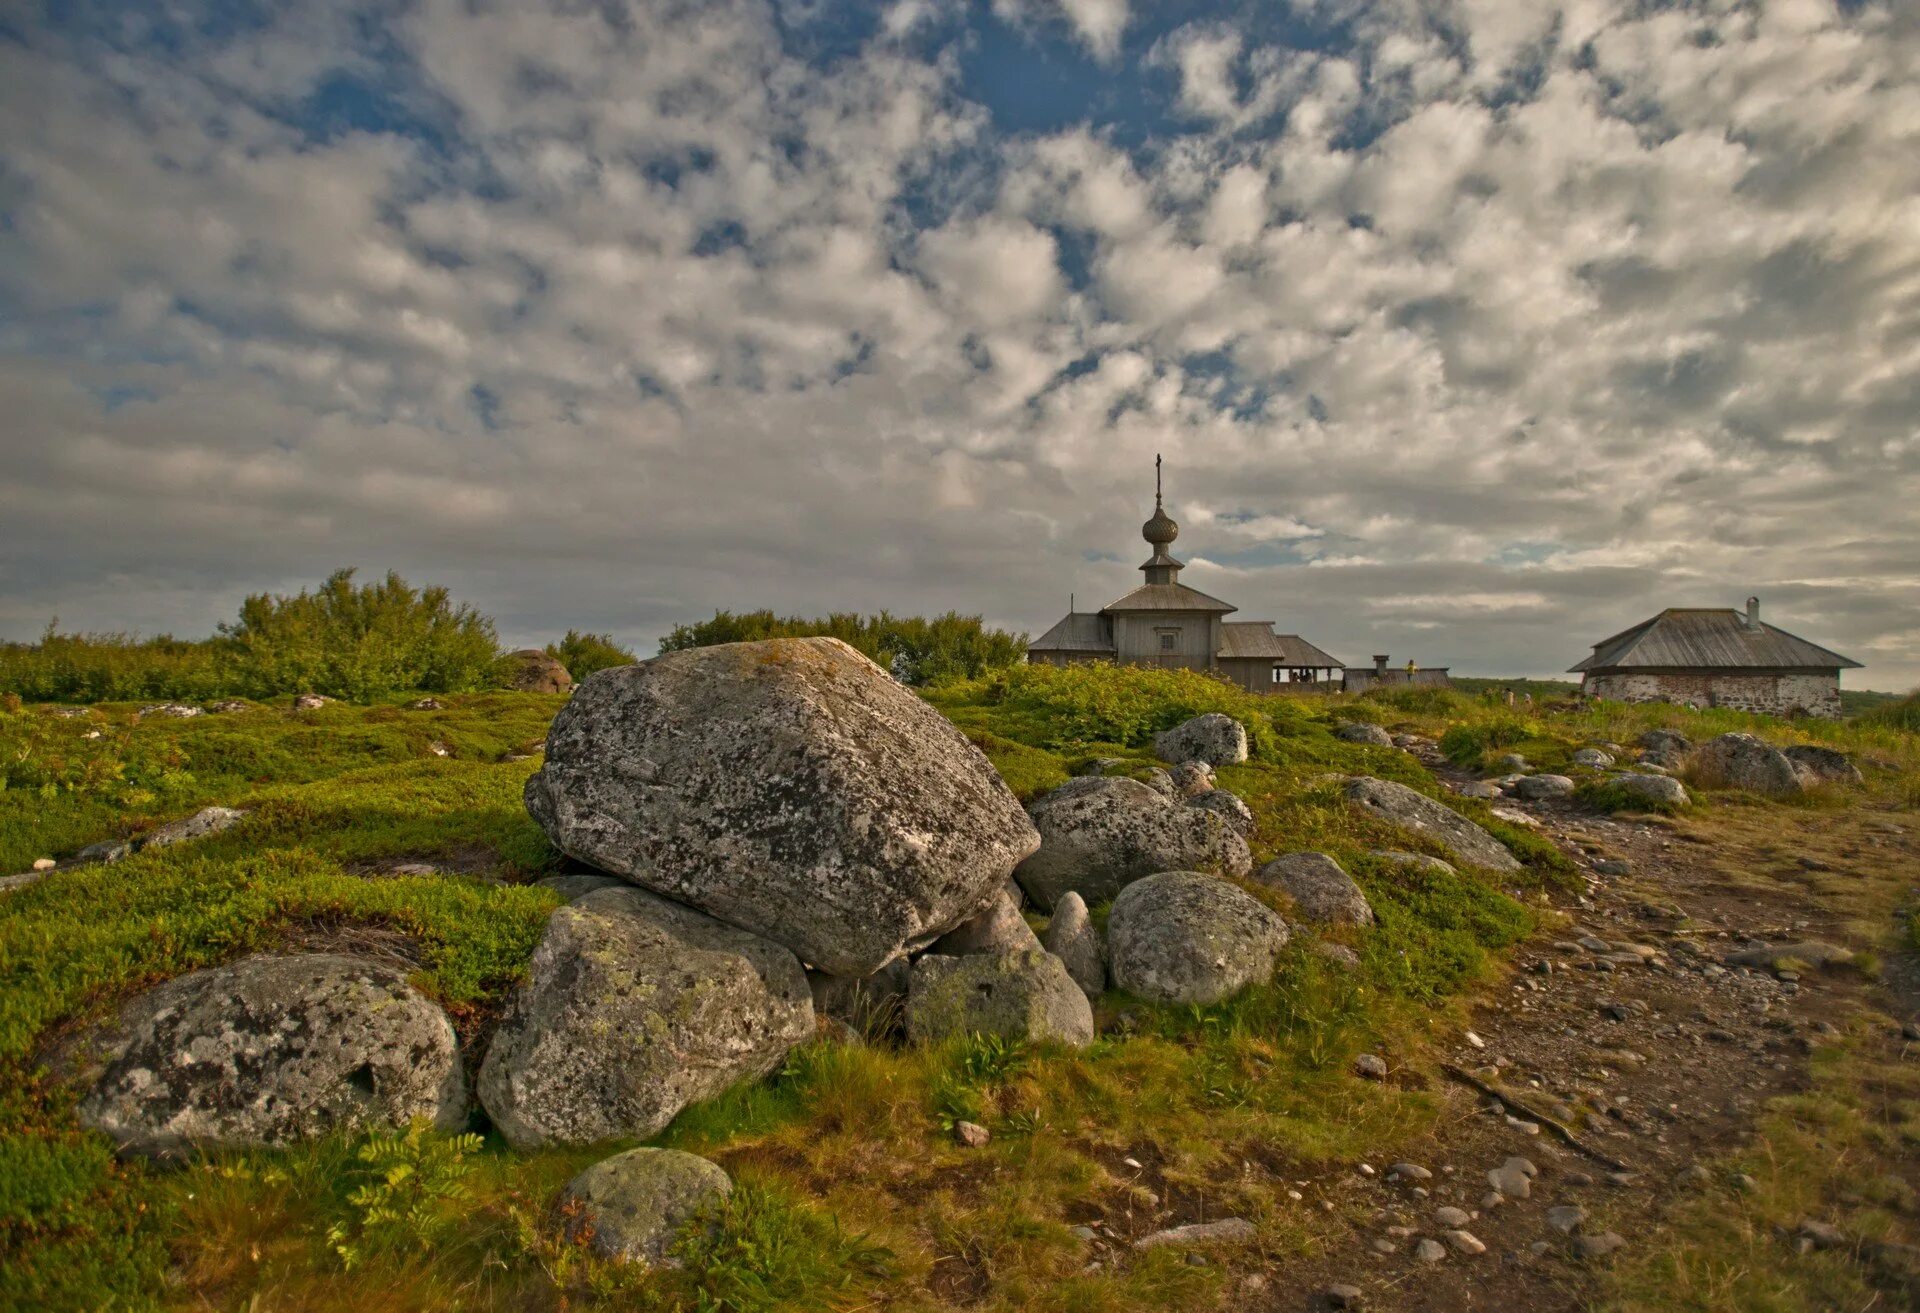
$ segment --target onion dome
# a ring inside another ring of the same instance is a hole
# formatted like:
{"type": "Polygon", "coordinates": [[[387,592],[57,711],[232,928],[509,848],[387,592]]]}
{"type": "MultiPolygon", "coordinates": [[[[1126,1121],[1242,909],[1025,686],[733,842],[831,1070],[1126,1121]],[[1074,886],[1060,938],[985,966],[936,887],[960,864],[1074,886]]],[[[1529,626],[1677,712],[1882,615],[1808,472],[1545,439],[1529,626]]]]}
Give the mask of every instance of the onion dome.
{"type": "Polygon", "coordinates": [[[1142,537],[1158,550],[1163,550],[1175,541],[1179,531],[1177,523],[1165,512],[1157,496],[1154,515],[1142,526],[1142,537]]]}

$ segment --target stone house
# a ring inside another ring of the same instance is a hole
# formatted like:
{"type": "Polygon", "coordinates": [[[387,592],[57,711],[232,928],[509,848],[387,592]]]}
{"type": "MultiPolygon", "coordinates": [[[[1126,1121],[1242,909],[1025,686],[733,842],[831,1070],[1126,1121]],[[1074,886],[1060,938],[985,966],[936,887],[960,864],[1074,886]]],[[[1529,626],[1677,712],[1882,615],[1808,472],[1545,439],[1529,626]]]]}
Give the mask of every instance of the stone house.
{"type": "Polygon", "coordinates": [[[1745,613],[1729,608],[1668,608],[1651,619],[1595,644],[1593,654],[1570,669],[1581,676],[1584,696],[1629,702],[1665,702],[1784,715],[1840,716],[1839,671],[1861,664],[1761,621],[1758,598],[1748,598],[1745,613]]]}
{"type": "Polygon", "coordinates": [[[1095,613],[1072,611],[1028,646],[1028,661],[1037,664],[1067,665],[1091,660],[1213,672],[1252,692],[1276,692],[1301,686],[1331,687],[1341,674],[1343,663],[1296,635],[1275,634],[1272,621],[1228,621],[1237,607],[1178,582],[1183,565],[1168,551],[1178,534],[1178,525],[1164,510],[1158,483],[1159,462],[1156,458],[1156,507],[1141,533],[1153,552],[1141,568],[1144,583],[1095,613]]]}

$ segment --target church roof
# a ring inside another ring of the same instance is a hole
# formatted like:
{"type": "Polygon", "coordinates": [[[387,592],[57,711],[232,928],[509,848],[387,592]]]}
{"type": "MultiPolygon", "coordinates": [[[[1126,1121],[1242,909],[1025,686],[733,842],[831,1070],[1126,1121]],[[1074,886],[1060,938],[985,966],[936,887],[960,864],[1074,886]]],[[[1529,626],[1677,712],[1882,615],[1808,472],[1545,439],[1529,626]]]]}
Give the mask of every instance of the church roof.
{"type": "Polygon", "coordinates": [[[1691,609],[1670,607],[1651,619],[1595,645],[1593,654],[1570,669],[1573,674],[1615,669],[1719,670],[1724,669],[1820,669],[1859,668],[1859,663],[1758,620],[1751,627],[1743,614],[1731,608],[1691,609]]]}
{"type": "Polygon", "coordinates": [[[1240,622],[1223,622],[1218,659],[1260,659],[1302,668],[1344,668],[1344,663],[1296,635],[1279,635],[1272,633],[1272,621],[1244,621],[1240,622]]]}
{"type": "Polygon", "coordinates": [[[1179,583],[1149,583],[1136,588],[1102,609],[1104,613],[1127,611],[1185,611],[1218,613],[1222,614],[1234,612],[1237,607],[1179,583]]]}
{"type": "Polygon", "coordinates": [[[1113,654],[1115,650],[1107,618],[1101,614],[1071,612],[1039,638],[1029,643],[1029,651],[1083,652],[1113,654]]]}

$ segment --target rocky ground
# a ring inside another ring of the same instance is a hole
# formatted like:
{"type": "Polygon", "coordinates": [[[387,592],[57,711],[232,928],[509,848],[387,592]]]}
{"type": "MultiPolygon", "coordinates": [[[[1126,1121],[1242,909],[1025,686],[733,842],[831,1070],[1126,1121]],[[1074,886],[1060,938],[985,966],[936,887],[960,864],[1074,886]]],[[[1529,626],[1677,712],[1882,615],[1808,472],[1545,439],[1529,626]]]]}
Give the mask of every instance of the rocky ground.
{"type": "MultiPolygon", "coordinates": [[[[1518,803],[1584,866],[1587,892],[1559,902],[1566,923],[1521,951],[1506,990],[1475,1011],[1451,1059],[1450,1112],[1411,1168],[1384,1161],[1302,1185],[1302,1193],[1351,1222],[1350,1238],[1321,1259],[1252,1281],[1243,1292],[1245,1307],[1287,1310],[1356,1306],[1412,1310],[1567,1310],[1593,1307],[1608,1265],[1658,1237],[1670,1208],[1702,1190],[1739,1190],[1747,1183],[1715,1161],[1750,1141],[1766,1101],[1808,1087],[1811,1055],[1846,1031],[1876,1055],[1920,1056],[1911,966],[1898,958],[1872,979],[1873,958],[1816,964],[1825,945],[1837,960],[1886,942],[1892,906],[1920,882],[1920,841],[1908,815],[1852,810],[1745,813],[1737,806],[1682,820],[1598,817],[1562,803],[1518,803]],[[1807,946],[1793,954],[1742,954],[1756,943],[1807,946]]],[[[1867,1244],[1860,1255],[1894,1308],[1920,1296],[1912,1250],[1867,1244]]],[[[1778,1242],[1802,1248],[1852,1245],[1851,1238],[1814,1215],[1778,1242]]],[[[1920,1182],[1920,1162],[1906,1162],[1901,1172],[1920,1182]]]]}

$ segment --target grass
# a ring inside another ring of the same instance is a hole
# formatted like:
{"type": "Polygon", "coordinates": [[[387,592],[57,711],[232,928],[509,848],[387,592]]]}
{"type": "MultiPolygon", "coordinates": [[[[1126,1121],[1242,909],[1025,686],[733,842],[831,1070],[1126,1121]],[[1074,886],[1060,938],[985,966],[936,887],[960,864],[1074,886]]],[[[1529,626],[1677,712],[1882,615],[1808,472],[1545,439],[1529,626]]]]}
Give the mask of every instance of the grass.
{"type": "MultiPolygon", "coordinates": [[[[1344,743],[1331,730],[1358,717],[1492,751],[1512,714],[1499,701],[1438,689],[1356,699],[1257,698],[1195,675],[1091,668],[1014,670],[928,692],[1024,797],[1046,791],[1096,756],[1149,766],[1152,734],[1200,711],[1223,710],[1248,724],[1254,760],[1219,773],[1255,812],[1255,860],[1309,847],[1334,854],[1368,892],[1378,924],[1336,935],[1359,953],[1358,969],[1339,969],[1298,941],[1271,983],[1209,1008],[1166,1008],[1111,994],[1099,1002],[1102,1038],[1082,1052],[963,1039],[922,1049],[818,1040],[796,1049],[778,1074],[687,1110],[656,1142],[712,1156],[740,1183],[731,1202],[685,1239],[677,1272],[647,1274],[601,1262],[555,1227],[551,1203],[563,1182],[609,1149],[512,1153],[494,1137],[474,1146],[333,1138],[283,1151],[218,1154],[169,1172],[120,1162],[73,1122],[70,1095],[40,1070],[48,1045],[142,986],[275,945],[372,947],[406,956],[421,987],[452,1010],[473,1058],[556,900],[526,884],[554,860],[519,799],[531,762],[505,760],[539,738],[561,699],[505,694],[455,696],[434,713],[385,704],[295,714],[281,703],[227,716],[134,719],[127,704],[64,720],[34,705],[0,716],[0,850],[7,870],[218,803],[250,809],[240,827],[207,841],[143,853],[110,867],[61,870],[0,902],[0,1308],[159,1307],[364,1308],[373,1291],[382,1307],[728,1309],[860,1307],[1121,1310],[1203,1306],[1226,1295],[1235,1272],[1325,1244],[1345,1223],[1288,1200],[1291,1180],[1414,1141],[1432,1131],[1440,1102],[1431,1091],[1353,1080],[1348,1064],[1364,1048],[1417,1056],[1537,923],[1532,899],[1572,869],[1553,845],[1443,791],[1409,753],[1344,743]],[[1372,857],[1383,848],[1449,854],[1346,807],[1333,774],[1397,778],[1485,823],[1527,863],[1517,876],[1417,871],[1372,857]],[[1146,1191],[1179,1221],[1239,1214],[1260,1224],[1260,1246],[1195,1269],[1170,1252],[1092,1271],[1072,1226],[1098,1216],[1127,1235],[1160,1223],[1146,1191]],[[444,1184],[388,1207],[375,1179],[398,1167],[444,1184]],[[987,1149],[962,1150],[950,1132],[960,1118],[990,1127],[987,1149]],[[456,873],[394,877],[385,870],[402,861],[443,862],[456,873]],[[367,1219],[375,1208],[410,1218],[396,1237],[367,1219]]],[[[1699,738],[1725,719],[1714,713],[1600,707],[1528,717],[1523,742],[1544,753],[1667,723],[1699,738]]],[[[1767,727],[1773,737],[1819,736],[1895,764],[1869,770],[1878,788],[1912,770],[1911,737],[1884,725],[1767,727]]],[[[1802,808],[1798,824],[1837,819],[1802,808]]]]}

